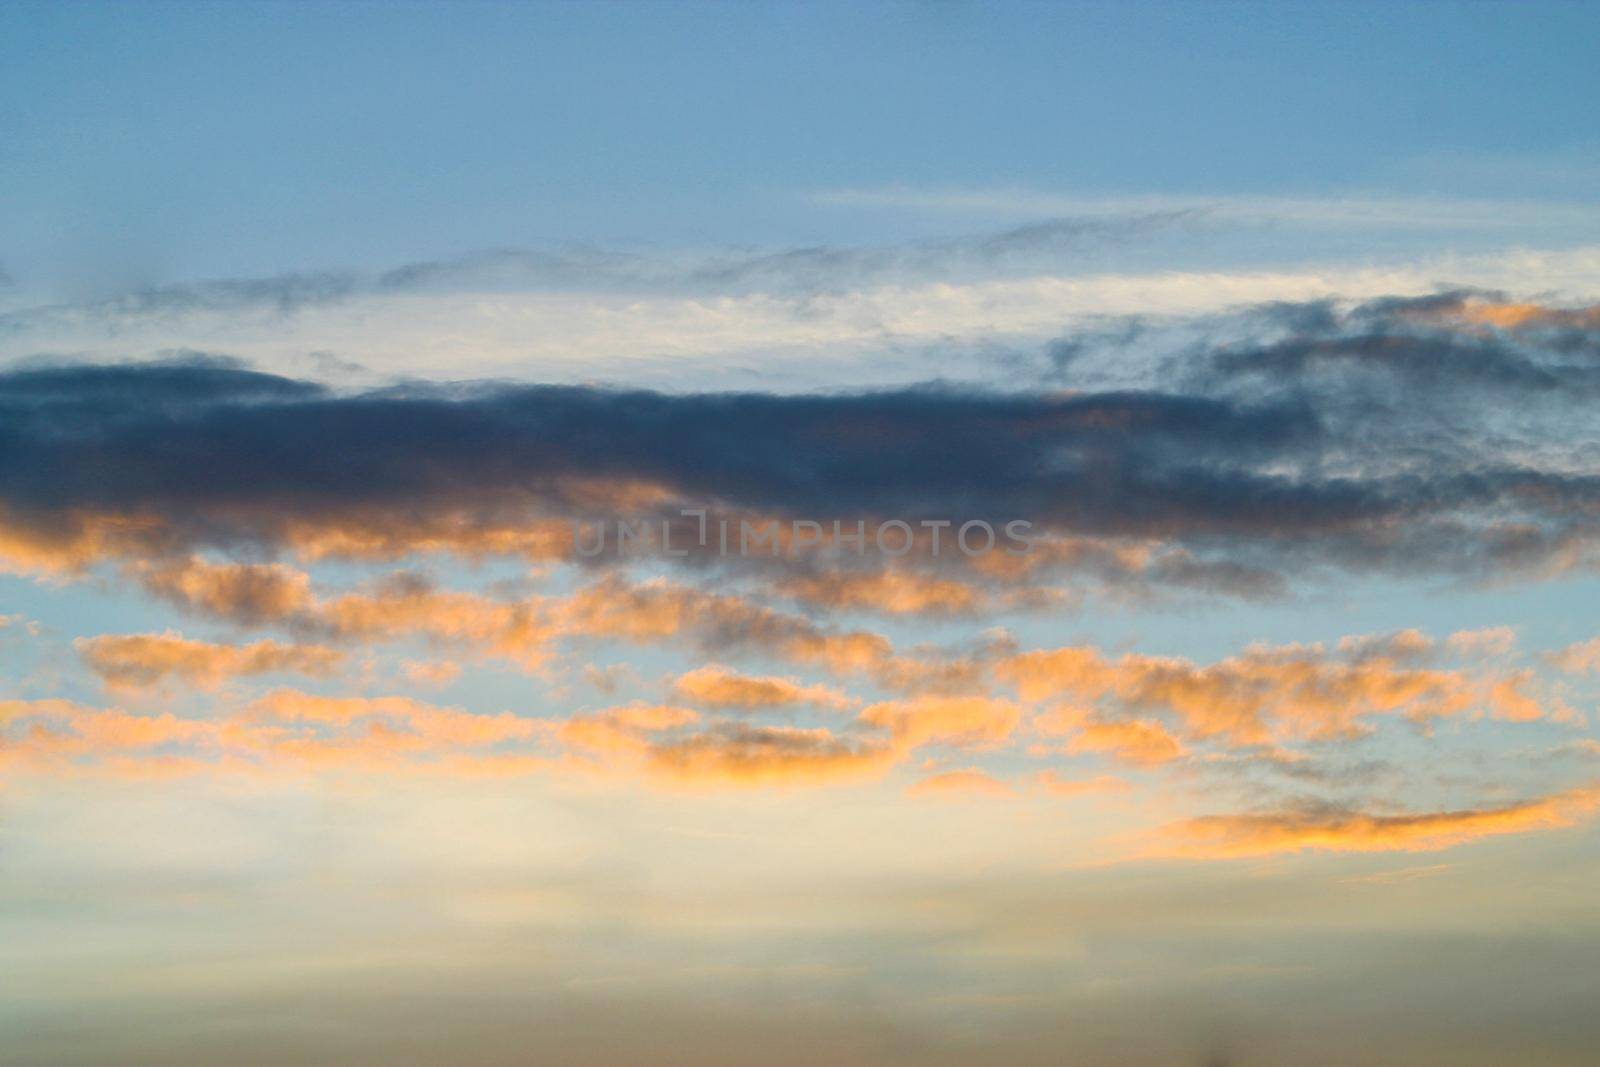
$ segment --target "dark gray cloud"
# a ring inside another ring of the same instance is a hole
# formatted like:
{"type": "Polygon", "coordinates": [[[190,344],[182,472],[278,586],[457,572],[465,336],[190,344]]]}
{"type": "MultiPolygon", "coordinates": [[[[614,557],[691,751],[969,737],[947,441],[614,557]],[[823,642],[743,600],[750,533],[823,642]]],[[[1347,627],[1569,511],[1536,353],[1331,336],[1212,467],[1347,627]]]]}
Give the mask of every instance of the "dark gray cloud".
{"type": "Polygon", "coordinates": [[[1470,313],[1469,299],[1502,300],[1503,294],[1454,291],[1417,298],[1391,298],[1370,302],[1341,314],[1326,302],[1269,306],[1258,313],[1261,323],[1286,329],[1283,335],[1265,342],[1244,342],[1219,347],[1202,368],[1224,379],[1255,379],[1259,384],[1279,387],[1313,381],[1326,387],[1491,390],[1501,399],[1512,393],[1565,393],[1571,398],[1592,394],[1600,384],[1600,332],[1568,328],[1519,330],[1461,329],[1458,319],[1470,313]]]}
{"type": "Polygon", "coordinates": [[[211,363],[29,370],[0,377],[0,410],[5,420],[0,457],[0,490],[12,505],[45,508],[198,508],[233,501],[316,508],[354,501],[413,503],[512,492],[558,495],[557,482],[572,477],[650,481],[685,496],[793,515],[1020,516],[1091,531],[1139,534],[1310,530],[1500,499],[1515,491],[1564,508],[1588,499],[1589,480],[1532,471],[1437,472],[1431,479],[1319,477],[1272,470],[1313,467],[1327,440],[1316,412],[1301,404],[1248,405],[1204,397],[1135,392],[1072,396],[1002,395],[935,389],[830,396],[690,395],[539,386],[406,387],[351,396],[334,395],[312,384],[211,363]]]}
{"type": "Polygon", "coordinates": [[[978,393],[936,388],[849,395],[778,396],[759,394],[674,395],[580,387],[518,386],[404,387],[356,395],[336,395],[314,385],[209,362],[35,369],[0,376],[0,492],[13,507],[195,509],[233,501],[313,508],[356,502],[413,503],[520,492],[559,501],[558,483],[571,477],[661,483],[687,499],[714,499],[745,508],[797,515],[1020,516],[1110,530],[1140,531],[1182,525],[1220,529],[1272,521],[1289,525],[1349,520],[1391,510],[1394,504],[1361,487],[1288,479],[1260,472],[1270,460],[1313,452],[1321,432],[1314,414],[1300,405],[1242,405],[1206,398],[1137,392],[1067,397],[978,393]]]}
{"type": "Polygon", "coordinates": [[[1016,370],[1031,370],[1039,380],[1083,384],[1087,373],[1111,381],[1110,369],[1142,362],[1129,355],[1145,355],[1161,365],[1157,379],[1180,391],[1213,396],[1252,397],[1312,392],[1321,407],[1338,398],[1359,397],[1363,403],[1403,400],[1407,405],[1449,406],[1486,401],[1502,405],[1513,399],[1583,399],[1600,386],[1600,308],[1544,308],[1510,303],[1505,293],[1489,290],[1449,289],[1419,297],[1385,297],[1347,307],[1334,299],[1267,303],[1212,316],[1180,319],[1133,315],[1092,322],[1030,354],[1014,352],[1009,358],[1016,370]]]}
{"type": "MultiPolygon", "coordinates": [[[[683,504],[820,521],[857,518],[1029,520],[1042,530],[1069,536],[1155,538],[1189,548],[1143,576],[1172,588],[1266,597],[1282,591],[1282,574],[1326,565],[1354,570],[1408,568],[1467,574],[1588,563],[1600,528],[1600,446],[1575,411],[1600,362],[1583,344],[1587,320],[1571,314],[1517,329],[1462,328],[1456,318],[1480,294],[1446,293],[1422,299],[1376,301],[1346,311],[1326,303],[1264,306],[1240,316],[1261,337],[1187,346],[1167,387],[1059,393],[931,386],[882,392],[785,395],[759,393],[673,394],[621,389],[487,383],[408,385],[350,394],[208,358],[139,365],[33,367],[0,374],[0,502],[11,521],[46,525],[83,512],[162,516],[177,542],[270,541],[286,519],[330,519],[354,508],[414,517],[443,511],[607,518],[592,488],[646,484],[666,490],[670,509],[683,504]]],[[[1062,344],[1121,348],[1145,338],[1139,322],[1121,322],[1062,344]]]]}

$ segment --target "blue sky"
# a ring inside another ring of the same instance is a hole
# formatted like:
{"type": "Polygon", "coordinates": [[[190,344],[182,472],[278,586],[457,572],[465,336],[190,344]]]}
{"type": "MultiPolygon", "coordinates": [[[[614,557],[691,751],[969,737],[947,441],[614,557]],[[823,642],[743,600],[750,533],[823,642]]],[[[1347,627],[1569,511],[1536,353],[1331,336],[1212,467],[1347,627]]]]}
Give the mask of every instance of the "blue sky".
{"type": "Polygon", "coordinates": [[[1585,4],[866,5],[130,5],[14,3],[1,13],[6,265],[13,274],[71,284],[72,270],[123,269],[139,282],[260,274],[312,267],[371,267],[488,247],[566,242],[770,245],[861,240],[937,228],[930,220],[825,210],[808,197],[834,189],[1016,187],[1073,194],[1322,194],[1352,190],[1425,195],[1581,199],[1592,186],[1600,77],[1591,59],[1598,14],[1585,4]]]}

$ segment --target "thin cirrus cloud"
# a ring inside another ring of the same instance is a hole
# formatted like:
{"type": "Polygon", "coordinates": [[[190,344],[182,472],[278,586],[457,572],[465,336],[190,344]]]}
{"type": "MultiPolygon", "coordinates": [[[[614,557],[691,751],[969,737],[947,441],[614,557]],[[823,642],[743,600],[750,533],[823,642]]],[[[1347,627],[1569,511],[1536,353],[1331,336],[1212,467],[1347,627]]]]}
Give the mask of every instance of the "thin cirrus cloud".
{"type": "Polygon", "coordinates": [[[1561,294],[1592,292],[1600,267],[1593,244],[1555,250],[1503,249],[1396,257],[1392,262],[1305,261],[1305,248],[1291,242],[1278,257],[1224,266],[1201,254],[1187,268],[1136,258],[1152,241],[1175,241],[1211,218],[1188,207],[1065,218],[1029,216],[1007,230],[873,247],[827,246],[722,254],[501,251],[404,266],[375,276],[313,270],[274,277],[168,285],[92,304],[41,304],[0,313],[0,362],[10,366],[56,352],[107,361],[192,351],[227,353],[283,374],[370,385],[402,378],[448,381],[466,376],[583,384],[602,374],[666,389],[734,389],[758,381],[791,392],[817,387],[904,385],[934,376],[984,382],[987,358],[997,349],[1033,346],[1111,315],[1204,316],[1258,303],[1428,295],[1444,280],[1457,286],[1561,294]]]}
{"type": "Polygon", "coordinates": [[[1022,189],[939,189],[886,188],[880,189],[841,189],[814,194],[817,202],[838,206],[896,208],[992,217],[1175,211],[1201,211],[1224,222],[1239,224],[1285,223],[1346,228],[1415,229],[1503,229],[1541,226],[1600,226],[1600,214],[1590,204],[1552,200],[1359,194],[1336,196],[1188,195],[1072,196],[1022,189]]]}

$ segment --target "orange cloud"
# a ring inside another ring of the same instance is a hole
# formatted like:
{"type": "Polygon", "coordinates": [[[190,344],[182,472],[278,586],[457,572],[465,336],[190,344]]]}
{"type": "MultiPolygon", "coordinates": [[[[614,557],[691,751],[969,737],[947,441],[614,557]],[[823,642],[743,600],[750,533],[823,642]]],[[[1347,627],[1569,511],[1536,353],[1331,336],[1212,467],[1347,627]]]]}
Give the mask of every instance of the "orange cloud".
{"type": "Polygon", "coordinates": [[[690,737],[653,746],[649,753],[649,769],[659,776],[682,785],[815,785],[880,775],[893,764],[897,756],[889,746],[878,743],[851,744],[827,730],[741,724],[725,724],[690,737]]]}
{"type": "Polygon", "coordinates": [[[25,725],[21,735],[0,739],[0,746],[14,760],[25,758],[47,761],[57,757],[105,757],[123,752],[153,749],[169,745],[207,745],[216,738],[216,725],[212,722],[180,718],[168,712],[157,715],[134,715],[115,709],[94,709],[63,700],[51,699],[35,701],[0,701],[0,726],[25,725]]]}
{"type": "Polygon", "coordinates": [[[1549,660],[1561,670],[1572,674],[1600,673],[1600,636],[1584,642],[1572,644],[1550,655],[1549,660]]]}
{"type": "Polygon", "coordinates": [[[1151,766],[1169,762],[1187,754],[1184,746],[1159,722],[1151,720],[1105,720],[1081,708],[1062,706],[1034,719],[1035,728],[1046,734],[1068,735],[1067,751],[1074,753],[1104,753],[1119,762],[1135,766],[1151,766]]]}
{"type": "Polygon", "coordinates": [[[146,589],[189,610],[243,625],[270,624],[338,639],[371,642],[415,635],[446,645],[467,645],[530,668],[544,662],[551,633],[537,612],[537,604],[499,601],[472,594],[440,590],[423,580],[407,574],[393,576],[366,590],[320,600],[312,591],[309,574],[283,564],[218,564],[195,558],[138,566],[132,571],[146,589]]]}
{"type": "Polygon", "coordinates": [[[242,717],[245,722],[324,727],[346,727],[362,721],[387,729],[408,733],[425,744],[452,747],[486,746],[509,740],[527,741],[539,735],[541,722],[509,713],[481,714],[430,705],[405,697],[323,697],[287,689],[274,691],[249,705],[242,717]]]}
{"type": "Polygon", "coordinates": [[[216,564],[193,556],[185,559],[133,565],[129,572],[149,592],[189,610],[243,624],[273,623],[291,619],[309,608],[313,601],[308,574],[283,564],[216,564]]]}
{"type": "Polygon", "coordinates": [[[414,575],[396,574],[365,590],[320,600],[312,591],[309,574],[283,564],[218,564],[195,558],[138,566],[132,571],[146,589],[189,610],[243,625],[276,624],[294,631],[344,640],[375,642],[416,635],[441,644],[473,647],[530,668],[544,662],[552,633],[539,615],[537,604],[494,600],[474,594],[440,590],[414,575]]]}
{"type": "Polygon", "coordinates": [[[811,605],[832,610],[863,610],[903,615],[923,614],[952,615],[972,613],[985,605],[988,597],[976,587],[946,578],[935,577],[906,570],[883,571],[837,571],[791,577],[777,583],[777,592],[811,605]]]}
{"type": "Polygon", "coordinates": [[[1510,653],[1516,645],[1516,631],[1510,627],[1502,626],[1458,631],[1449,635],[1444,643],[1451,651],[1464,656],[1502,656],[1510,653]]]}
{"type": "Polygon", "coordinates": [[[53,515],[49,519],[25,519],[0,503],[0,573],[61,577],[79,573],[107,558],[147,556],[167,550],[172,536],[161,519],[152,516],[99,514],[79,510],[53,515]]]}
{"type": "Polygon", "coordinates": [[[421,555],[451,555],[471,560],[499,557],[518,557],[537,562],[568,559],[574,554],[572,524],[564,519],[541,518],[525,509],[512,508],[463,510],[446,506],[435,510],[412,509],[404,511],[388,509],[350,510],[325,519],[293,518],[284,523],[275,536],[295,558],[307,562],[329,559],[364,561],[393,561],[421,555]]]}
{"type": "Polygon", "coordinates": [[[268,639],[239,647],[185,639],[171,630],[160,634],[108,635],[79,639],[74,643],[86,665],[110,687],[136,689],[156,686],[171,676],[202,687],[213,687],[230,678],[277,672],[291,672],[326,678],[345,661],[343,652],[319,646],[283,645],[268,639]]]}
{"type": "Polygon", "coordinates": [[[853,743],[826,729],[719,722],[698,730],[700,716],[693,710],[672,705],[631,705],[573,717],[553,726],[554,737],[566,748],[596,762],[592,766],[611,773],[638,774],[677,787],[815,786],[881,774],[899,757],[885,742],[853,743]]]}
{"type": "Polygon", "coordinates": [[[651,736],[693,724],[699,720],[699,714],[691,709],[665,705],[647,705],[637,704],[610,709],[597,714],[574,716],[555,726],[556,737],[566,745],[594,756],[643,755],[648,753],[655,742],[651,736]]]}
{"type": "Polygon", "coordinates": [[[1485,325],[1508,330],[1538,327],[1548,327],[1582,329],[1600,329],[1600,305],[1575,308],[1563,308],[1527,303],[1512,303],[1484,300],[1468,300],[1444,312],[1468,323],[1485,325]]]}
{"type": "Polygon", "coordinates": [[[1496,807],[1410,814],[1386,815],[1340,809],[1274,813],[1206,816],[1175,823],[1157,832],[1158,843],[1140,857],[1170,857],[1204,859],[1227,859],[1306,851],[1358,852],[1436,851],[1486,837],[1568,826],[1592,815],[1600,806],[1600,787],[1589,786],[1538,799],[1496,807]]]}
{"type": "Polygon", "coordinates": [[[572,558],[574,552],[572,523],[549,508],[580,514],[646,514],[675,502],[676,495],[664,487],[637,479],[575,476],[554,479],[524,500],[498,493],[493,500],[439,500],[424,506],[351,505],[310,514],[291,514],[264,505],[215,502],[208,510],[203,530],[192,529],[161,515],[78,509],[44,516],[25,516],[0,504],[0,572],[52,575],[76,574],[105,561],[146,561],[175,558],[198,548],[208,534],[226,536],[268,552],[282,551],[306,563],[320,560],[391,561],[413,556],[446,554],[468,559],[515,556],[539,562],[572,558]]]}
{"type": "Polygon", "coordinates": [[[1128,654],[1112,660],[1093,648],[1075,647],[1024,653],[1000,661],[996,673],[1030,703],[1062,697],[1087,707],[1102,707],[1119,717],[1170,716],[1182,737],[1192,740],[1220,739],[1234,745],[1263,745],[1287,738],[1320,740],[1358,735],[1369,729],[1361,720],[1371,716],[1398,715],[1420,722],[1481,709],[1498,718],[1522,722],[1564,713],[1561,708],[1544,709],[1527,691],[1533,680],[1531,673],[1492,674],[1414,665],[1434,647],[1422,635],[1410,631],[1379,638],[1346,639],[1334,655],[1317,645],[1257,646],[1208,666],[1185,659],[1128,654]]]}
{"type": "Polygon", "coordinates": [[[847,674],[879,669],[891,661],[891,646],[882,636],[861,631],[832,632],[801,616],[781,613],[737,596],[710,593],[661,579],[634,585],[614,575],[586,585],[565,598],[495,599],[478,594],[440,589],[415,574],[400,573],[360,590],[321,599],[313,593],[308,574],[282,564],[221,564],[190,558],[135,567],[131,571],[148,590],[189,610],[241,624],[274,624],[301,634],[348,641],[379,642],[415,635],[451,648],[470,649],[532,669],[545,664],[556,641],[585,638],[646,643],[687,640],[714,651],[749,651],[847,674]]]}
{"type": "Polygon", "coordinates": [[[407,634],[418,634],[440,644],[473,647],[527,668],[537,667],[548,658],[548,646],[554,634],[536,603],[497,601],[473,594],[438,590],[425,582],[407,577],[393,578],[366,592],[346,594],[321,603],[303,615],[303,625],[344,638],[384,640],[407,634]]]}
{"type": "Polygon", "coordinates": [[[557,630],[563,634],[617,638],[641,643],[685,636],[716,653],[746,648],[795,662],[820,665],[839,675],[865,671],[885,662],[892,651],[886,638],[862,631],[830,632],[801,617],[780,613],[734,596],[706,592],[661,580],[632,585],[612,576],[584,588],[551,608],[557,630]]]}
{"type": "Polygon", "coordinates": [[[877,703],[866,707],[859,716],[861,723],[888,730],[896,746],[905,751],[931,742],[971,748],[993,747],[1004,741],[1015,731],[1021,718],[1021,709],[1013,701],[975,696],[941,696],[927,695],[906,700],[877,703]]]}
{"type": "Polygon", "coordinates": [[[674,693],[682,699],[714,708],[767,709],[806,704],[835,709],[850,707],[851,701],[838,691],[824,686],[803,685],[789,678],[742,675],[715,664],[701,667],[683,675],[674,682],[674,693]]]}
{"type": "Polygon", "coordinates": [[[71,721],[71,727],[86,743],[90,750],[151,748],[172,743],[189,743],[212,737],[214,730],[212,723],[181,719],[168,712],[153,716],[133,715],[114,709],[75,716],[71,721]]]}

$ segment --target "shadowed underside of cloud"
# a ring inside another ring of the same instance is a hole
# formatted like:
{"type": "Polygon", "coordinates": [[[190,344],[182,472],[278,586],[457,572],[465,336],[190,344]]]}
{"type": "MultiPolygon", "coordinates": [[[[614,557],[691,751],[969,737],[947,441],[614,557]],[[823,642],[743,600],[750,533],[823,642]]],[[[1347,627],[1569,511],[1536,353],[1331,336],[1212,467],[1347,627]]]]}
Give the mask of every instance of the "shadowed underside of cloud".
{"type": "Polygon", "coordinates": [[[1147,393],[1084,397],[974,394],[935,389],[851,396],[671,395],[594,389],[520,386],[401,390],[353,396],[322,394],[309,384],[224,367],[165,365],[23,371],[0,378],[0,412],[7,418],[0,486],[12,507],[45,511],[159,508],[176,512],[257,505],[319,510],[342,504],[475,501],[487,494],[523,493],[571,509],[584,503],[570,483],[589,480],[660,485],[680,499],[721,500],[757,509],[831,517],[846,513],[937,515],[965,499],[971,513],[1051,516],[1110,525],[1174,521],[1190,509],[1202,523],[1246,522],[1276,494],[1338,519],[1383,506],[1337,486],[1309,486],[1253,475],[1250,461],[1301,453],[1318,435],[1312,412],[1296,407],[1251,408],[1207,398],[1147,393]],[[1145,520],[1135,512],[1183,474],[1215,482],[1180,493],[1184,500],[1145,520]],[[1119,510],[1107,495],[1120,491],[1139,495],[1119,510]]]}
{"type": "MultiPolygon", "coordinates": [[[[569,520],[673,516],[684,506],[765,519],[1031,522],[1043,539],[1135,540],[1183,548],[1190,573],[1174,560],[1161,581],[1273,586],[1273,573],[1302,560],[1364,570],[1405,566],[1483,575],[1504,567],[1562,568],[1589,562],[1600,521],[1600,475],[1576,404],[1600,375],[1600,337],[1592,311],[1513,305],[1484,294],[1450,293],[1419,300],[1386,300],[1343,311],[1324,303],[1258,308],[1247,316],[1265,340],[1221,343],[1183,353],[1165,388],[1000,393],[948,386],[846,395],[670,394],[597,388],[486,384],[400,387],[356,394],[213,362],[33,368],[0,374],[0,551],[14,568],[78,566],[108,556],[158,557],[203,548],[388,555],[437,550],[572,557],[569,520]]],[[[892,597],[833,576],[790,582],[800,598],[897,600],[892,597]]],[[[914,610],[967,611],[960,588],[899,597],[914,610]]]]}
{"type": "Polygon", "coordinates": [[[1531,396],[1565,390],[1571,400],[1581,400],[1600,385],[1600,307],[1565,308],[1509,301],[1504,293],[1462,289],[1413,298],[1384,298],[1345,308],[1330,300],[1265,306],[1248,313],[1271,337],[1220,346],[1195,368],[1219,379],[1252,379],[1261,386],[1314,382],[1320,386],[1373,394],[1383,390],[1426,401],[1429,394],[1443,393],[1443,404],[1461,405],[1465,391],[1531,396]]]}

